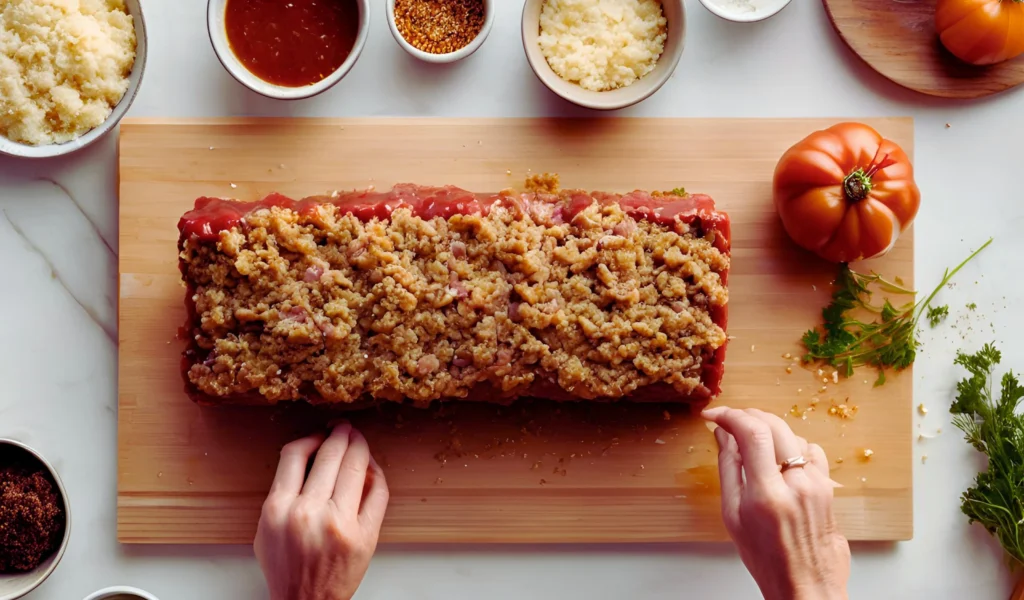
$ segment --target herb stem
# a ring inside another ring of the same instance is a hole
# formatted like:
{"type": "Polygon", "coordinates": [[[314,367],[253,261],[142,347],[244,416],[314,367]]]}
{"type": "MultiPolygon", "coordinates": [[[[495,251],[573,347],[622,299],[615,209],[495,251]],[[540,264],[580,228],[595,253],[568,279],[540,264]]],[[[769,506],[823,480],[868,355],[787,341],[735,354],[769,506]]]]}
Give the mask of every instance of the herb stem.
{"type": "MultiPolygon", "coordinates": [[[[850,376],[854,366],[869,365],[883,371],[888,368],[903,370],[914,362],[920,343],[917,338],[918,323],[927,310],[933,326],[937,324],[941,310],[929,311],[930,303],[964,266],[993,242],[991,238],[952,270],[946,270],[940,283],[923,301],[914,302],[916,291],[886,279],[876,273],[862,274],[851,270],[848,265],[842,265],[836,278],[831,303],[821,311],[824,323],[821,329],[811,329],[804,334],[802,341],[807,351],[803,358],[807,361],[822,361],[850,376]],[[874,287],[890,294],[903,294],[912,296],[911,300],[897,307],[886,298],[879,307],[870,302],[874,287]],[[877,315],[873,321],[866,322],[849,315],[857,309],[877,315]]],[[[885,168],[885,157],[878,168],[885,168]]]]}
{"type": "Polygon", "coordinates": [[[929,306],[931,302],[938,293],[963,267],[993,242],[993,238],[990,237],[984,244],[975,251],[966,259],[958,265],[951,271],[947,270],[942,280],[939,284],[919,307],[916,315],[913,321],[916,323],[925,307],[929,306]]]}

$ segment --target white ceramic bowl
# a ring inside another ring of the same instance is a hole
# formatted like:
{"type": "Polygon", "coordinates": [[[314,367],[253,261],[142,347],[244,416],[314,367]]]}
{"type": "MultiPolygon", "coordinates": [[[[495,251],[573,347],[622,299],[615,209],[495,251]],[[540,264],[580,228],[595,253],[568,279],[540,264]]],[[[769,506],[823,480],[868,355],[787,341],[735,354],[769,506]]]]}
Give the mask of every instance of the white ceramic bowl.
{"type": "Polygon", "coordinates": [[[115,586],[99,590],[87,596],[84,600],[107,600],[121,596],[126,596],[133,599],[142,600],[158,600],[156,597],[149,593],[137,588],[126,586],[115,586]]]}
{"type": "Polygon", "coordinates": [[[791,0],[760,0],[766,7],[753,11],[741,11],[729,10],[720,6],[715,0],[700,0],[701,4],[710,12],[723,19],[735,22],[746,23],[762,21],[771,17],[777,14],[790,4],[791,0]]]}
{"type": "Polygon", "coordinates": [[[418,49],[407,42],[398,29],[395,20],[395,0],[386,0],[386,11],[389,27],[395,39],[404,50],[414,57],[429,63],[452,63],[467,57],[480,48],[487,37],[492,27],[494,19],[494,0],[484,0],[485,16],[484,24],[476,37],[467,45],[453,52],[442,54],[433,54],[418,49]]]}
{"type": "Polygon", "coordinates": [[[137,43],[135,61],[129,77],[129,86],[120,101],[103,123],[76,139],[65,143],[35,146],[15,142],[0,136],[0,154],[28,158],[46,158],[64,155],[74,152],[91,144],[114,128],[128,111],[137,94],[144,74],[147,55],[147,39],[146,26],[140,0],[125,0],[126,6],[133,19],[137,43]]]}
{"type": "Polygon", "coordinates": [[[587,90],[574,83],[561,79],[551,68],[542,53],[538,43],[540,14],[545,0],[526,0],[522,17],[522,35],[524,48],[529,64],[538,78],[553,92],[564,99],[583,107],[600,110],[620,109],[637,103],[649,97],[664,85],[675,71],[684,49],[686,23],[684,0],[663,0],[663,10],[668,23],[668,32],[664,50],[653,71],[628,86],[608,91],[595,91],[587,90]]]}
{"type": "Polygon", "coordinates": [[[22,597],[37,588],[56,568],[64,554],[69,542],[72,525],[70,503],[65,489],[59,476],[53,466],[36,451],[28,446],[15,440],[0,438],[0,453],[12,452],[19,453],[30,459],[34,459],[47,470],[56,484],[65,515],[65,532],[59,547],[55,552],[34,569],[23,573],[0,575],[0,600],[13,600],[22,597]]]}
{"type": "Polygon", "coordinates": [[[352,49],[345,61],[332,73],[321,81],[307,86],[295,87],[280,86],[264,81],[249,71],[234,54],[228,40],[225,25],[225,11],[227,0],[208,0],[207,13],[207,25],[210,40],[216,55],[224,68],[240,83],[254,92],[270,98],[285,100],[295,100],[308,98],[319,94],[333,87],[352,69],[365,46],[369,30],[370,0],[357,0],[359,11],[358,33],[352,49]]]}

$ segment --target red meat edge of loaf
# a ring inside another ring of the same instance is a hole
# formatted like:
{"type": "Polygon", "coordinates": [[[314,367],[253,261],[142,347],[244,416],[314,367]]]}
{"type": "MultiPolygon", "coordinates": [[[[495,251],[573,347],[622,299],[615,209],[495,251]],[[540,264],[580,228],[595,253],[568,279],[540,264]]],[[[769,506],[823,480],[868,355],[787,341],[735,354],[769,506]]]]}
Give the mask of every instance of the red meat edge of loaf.
{"type": "MultiPolygon", "coordinates": [[[[248,214],[261,209],[279,207],[307,215],[323,204],[332,204],[365,222],[375,219],[386,220],[396,209],[407,208],[416,216],[426,219],[437,217],[447,219],[455,215],[485,215],[498,202],[512,203],[525,215],[535,203],[553,203],[555,198],[568,198],[556,210],[566,222],[595,202],[602,204],[616,203],[632,218],[667,225],[680,221],[697,228],[703,234],[716,232],[714,246],[726,255],[731,255],[731,224],[728,214],[716,210],[714,200],[704,194],[656,195],[641,190],[623,194],[577,191],[547,194],[474,193],[454,186],[432,187],[401,183],[387,192],[367,190],[328,196],[312,196],[296,200],[274,192],[257,202],[211,197],[199,197],[193,208],[179,219],[179,251],[189,237],[215,244],[220,238],[220,232],[235,228],[248,214]]],[[[633,402],[707,402],[721,393],[727,342],[702,356],[701,387],[684,396],[667,383],[656,383],[642,387],[623,398],[633,402]]],[[[187,376],[189,368],[201,358],[202,352],[191,335],[186,335],[189,345],[182,355],[181,368],[186,394],[196,403],[210,405],[243,405],[266,404],[267,400],[256,391],[214,397],[198,390],[187,376]]],[[[575,396],[552,382],[539,380],[530,386],[530,393],[517,397],[535,397],[558,401],[578,400],[575,396]]],[[[185,304],[188,316],[183,331],[188,333],[198,320],[192,283],[188,281],[185,262],[181,261],[179,266],[186,284],[185,304]]],[[[489,385],[481,384],[460,401],[510,402],[516,398],[503,398],[489,385]]],[[[711,320],[725,331],[728,324],[728,307],[712,305],[709,309],[711,320]]],[[[304,395],[307,402],[315,404],[323,400],[311,385],[304,395]]],[[[377,401],[371,400],[346,406],[356,408],[374,405],[377,401]]],[[[728,269],[720,273],[723,286],[728,286],[728,269]]]]}

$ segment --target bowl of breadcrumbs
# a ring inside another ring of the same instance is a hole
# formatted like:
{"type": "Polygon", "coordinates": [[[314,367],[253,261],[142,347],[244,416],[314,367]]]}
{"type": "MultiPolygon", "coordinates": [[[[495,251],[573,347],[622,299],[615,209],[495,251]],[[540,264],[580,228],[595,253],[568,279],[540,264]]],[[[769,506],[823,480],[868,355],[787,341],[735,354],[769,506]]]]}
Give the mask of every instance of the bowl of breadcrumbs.
{"type": "Polygon", "coordinates": [[[147,50],[146,30],[140,0],[82,0],[68,1],[0,0],[0,154],[28,158],[46,158],[68,154],[90,145],[115,127],[131,106],[142,80],[147,50]]]}
{"type": "Polygon", "coordinates": [[[388,23],[393,35],[400,46],[413,57],[432,63],[449,63],[458,61],[474,53],[483,43],[492,27],[494,16],[494,0],[387,0],[386,6],[388,23]]]}

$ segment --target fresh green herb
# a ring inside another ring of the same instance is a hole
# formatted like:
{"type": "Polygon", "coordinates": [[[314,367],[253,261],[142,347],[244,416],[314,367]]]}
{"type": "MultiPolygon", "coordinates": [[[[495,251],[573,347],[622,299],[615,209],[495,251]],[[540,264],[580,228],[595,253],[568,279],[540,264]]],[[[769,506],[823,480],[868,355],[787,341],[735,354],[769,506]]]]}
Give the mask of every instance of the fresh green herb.
{"type": "Polygon", "coordinates": [[[1024,488],[1021,484],[1024,479],[1024,416],[1015,412],[1024,395],[1024,389],[1012,371],[1003,374],[999,398],[993,398],[992,381],[992,369],[1001,361],[1001,354],[992,344],[987,344],[976,354],[958,353],[955,362],[968,370],[970,376],[957,384],[958,394],[949,411],[954,415],[953,424],[964,432],[966,440],[977,450],[988,456],[987,470],[978,473],[973,486],[963,492],[961,510],[973,522],[981,523],[991,535],[997,538],[1010,557],[1018,564],[1024,564],[1024,488]]]}
{"type": "Polygon", "coordinates": [[[686,189],[683,187],[678,187],[670,191],[670,195],[679,196],[684,197],[688,195],[686,189]]]}
{"type": "Polygon", "coordinates": [[[972,302],[966,305],[966,307],[971,311],[975,311],[977,308],[977,307],[976,303],[972,302]]]}
{"type": "MultiPolygon", "coordinates": [[[[866,365],[882,370],[889,368],[903,370],[914,362],[920,343],[916,338],[918,322],[940,290],[951,280],[958,271],[991,243],[991,239],[952,270],[947,269],[940,283],[925,300],[916,303],[912,300],[896,307],[886,298],[880,307],[871,303],[872,285],[890,294],[915,296],[916,292],[874,273],[862,274],[851,270],[847,264],[841,265],[836,280],[831,303],[821,311],[824,322],[820,332],[817,328],[807,331],[801,339],[807,351],[803,358],[805,362],[822,361],[836,368],[848,378],[856,367],[866,365]],[[880,319],[866,322],[851,314],[858,309],[875,314],[880,319]]],[[[884,383],[884,375],[880,374],[875,386],[884,383]]]]}
{"type": "Polygon", "coordinates": [[[926,314],[928,320],[931,327],[935,327],[948,316],[948,305],[945,305],[937,307],[928,307],[926,314]]]}

